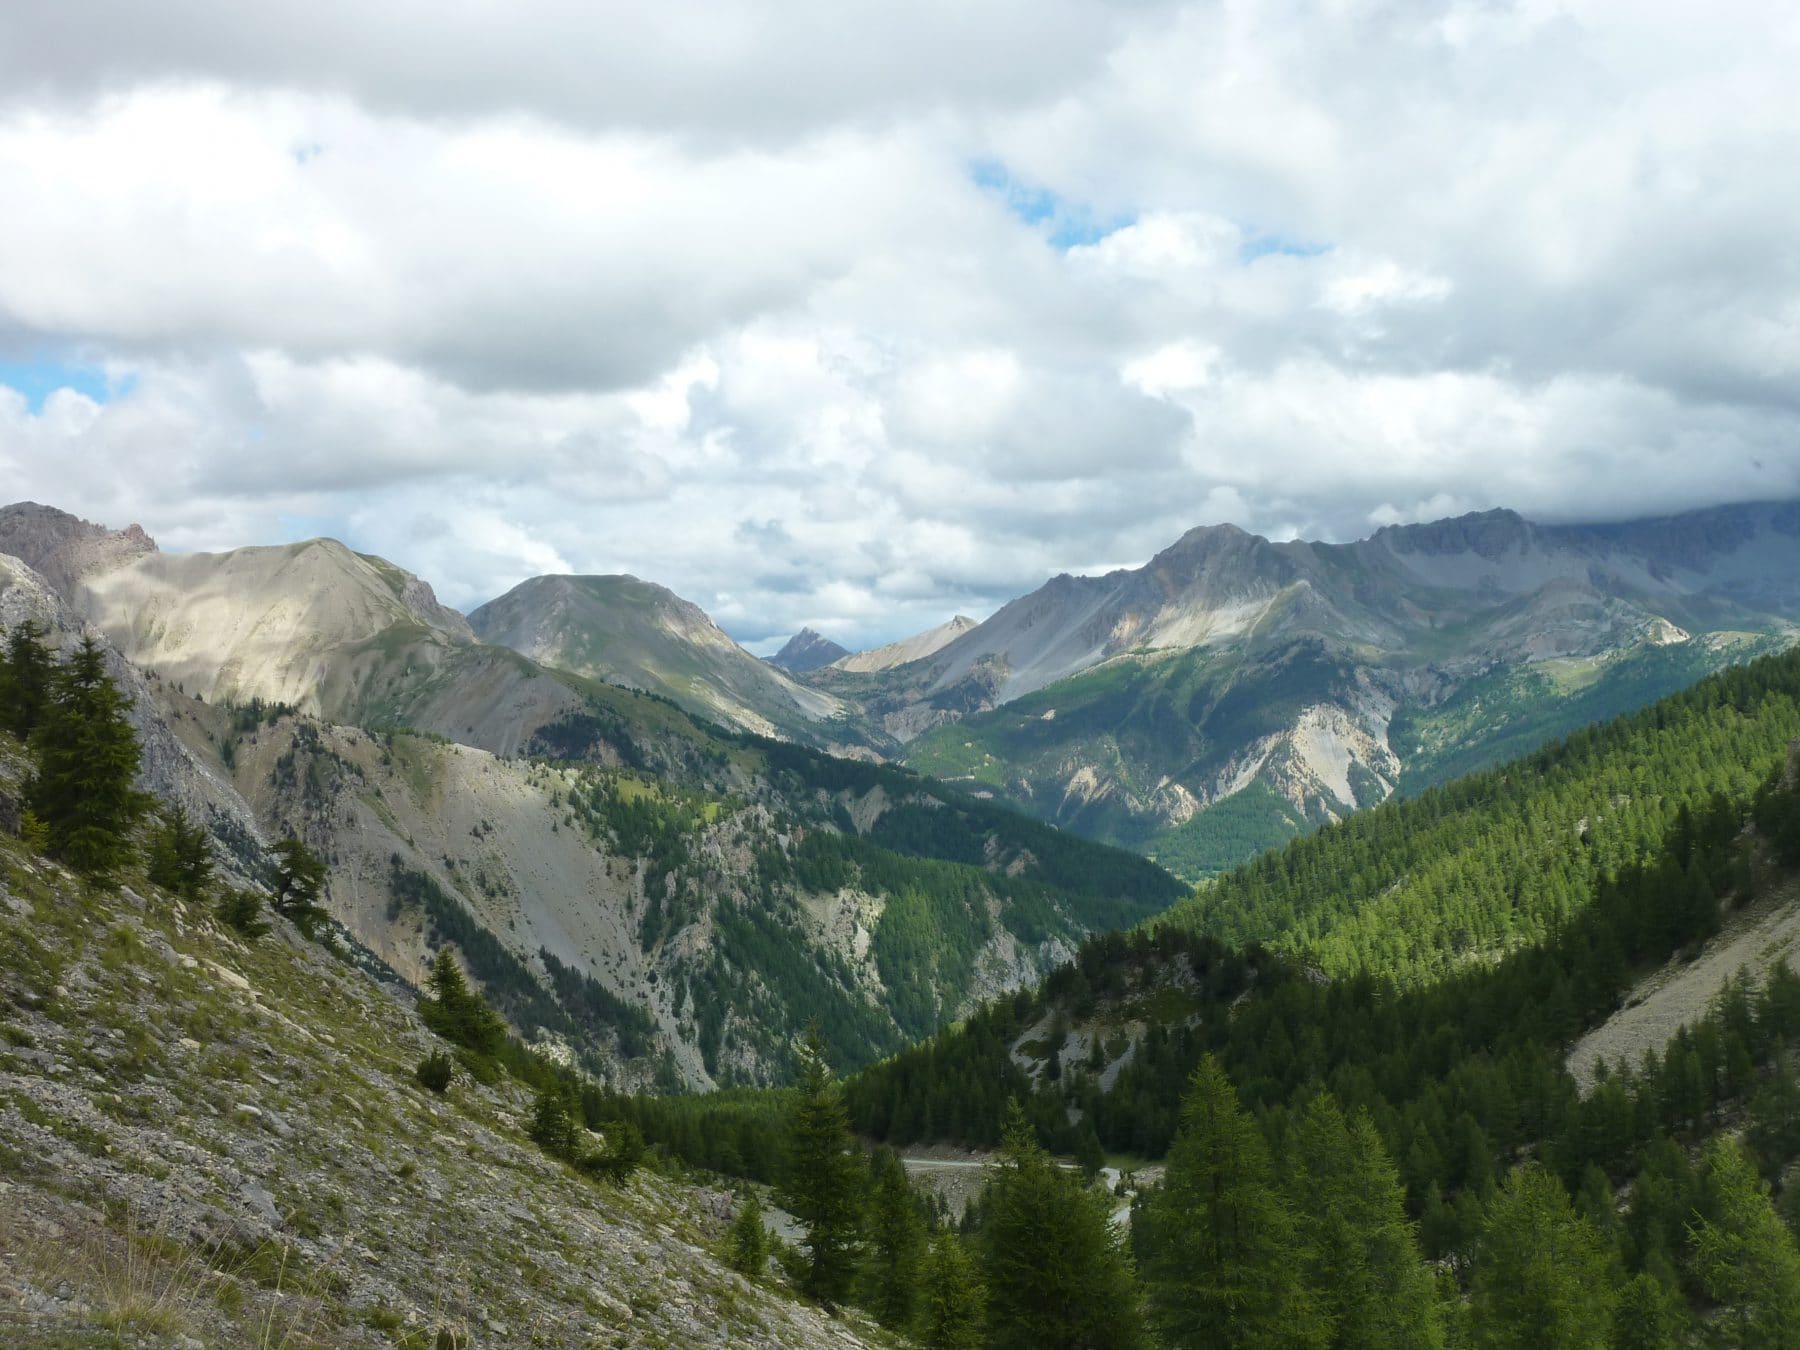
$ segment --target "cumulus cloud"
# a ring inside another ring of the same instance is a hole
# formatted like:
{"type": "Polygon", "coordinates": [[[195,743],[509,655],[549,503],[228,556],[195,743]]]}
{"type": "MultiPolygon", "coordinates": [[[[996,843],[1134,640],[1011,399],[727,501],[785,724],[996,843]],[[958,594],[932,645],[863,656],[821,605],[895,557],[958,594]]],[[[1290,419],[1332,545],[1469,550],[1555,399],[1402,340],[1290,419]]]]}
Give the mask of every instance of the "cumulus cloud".
{"type": "Polygon", "coordinates": [[[1385,523],[1505,504],[1546,519],[1607,518],[1800,491],[1800,87],[1800,20],[1747,0],[1720,0],[1702,27],[1670,0],[1462,0],[1398,5],[1279,0],[1123,4],[1073,0],[889,7],[709,0],[659,6],[350,4],[17,0],[0,11],[0,469],[8,489],[198,549],[332,533],[419,571],[465,606],[542,570],[634,571],[690,595],[743,640],[765,646],[806,623],[848,643],[872,643],[997,603],[1054,573],[1135,564],[1198,522],[1345,539],[1385,523]]]}

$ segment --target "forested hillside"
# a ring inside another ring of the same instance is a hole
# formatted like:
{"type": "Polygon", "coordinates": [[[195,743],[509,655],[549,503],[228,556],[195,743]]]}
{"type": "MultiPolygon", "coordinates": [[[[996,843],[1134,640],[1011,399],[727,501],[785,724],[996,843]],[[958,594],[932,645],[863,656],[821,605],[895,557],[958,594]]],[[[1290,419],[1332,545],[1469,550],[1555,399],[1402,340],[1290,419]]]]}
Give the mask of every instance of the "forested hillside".
{"type": "Polygon", "coordinates": [[[1303,955],[1333,976],[1370,972],[1414,984],[1546,937],[1589,903],[1602,879],[1656,856],[1676,822],[1719,795],[1742,804],[1800,729],[1800,653],[1787,653],[1719,673],[1640,712],[1585,730],[1518,761],[1362,813],[1228,873],[1170,912],[1166,921],[1237,945],[1258,942],[1303,955]]]}

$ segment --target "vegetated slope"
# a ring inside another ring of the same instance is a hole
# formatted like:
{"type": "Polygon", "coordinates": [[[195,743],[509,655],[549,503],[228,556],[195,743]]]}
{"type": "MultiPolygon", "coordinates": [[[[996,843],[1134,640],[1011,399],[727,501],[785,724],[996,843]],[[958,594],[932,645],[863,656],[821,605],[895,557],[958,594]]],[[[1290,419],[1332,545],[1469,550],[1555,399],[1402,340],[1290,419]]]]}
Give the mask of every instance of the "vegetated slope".
{"type": "Polygon", "coordinates": [[[1188,876],[1210,875],[1291,834],[1402,790],[1414,790],[1505,758],[1678,689],[1713,669],[1788,645],[1800,615],[1800,507],[1734,507],[1624,526],[1544,527],[1503,512],[1385,530],[1355,544],[1272,543],[1227,526],[1194,530],[1139,570],[1052,580],[925,660],[866,677],[828,670],[810,678],[871,710],[924,772],[961,780],[1085,833],[1142,849],[1188,876]],[[1209,819],[1212,807],[1241,798],[1224,819],[1209,819]]]}
{"type": "MultiPolygon", "coordinates": [[[[1719,1333],[1739,1344],[1778,1344],[1800,1287],[1800,1219],[1800,976],[1791,949],[1759,952],[1676,1032],[1630,1061],[1591,1066],[1584,1091],[1564,1060],[1581,1033],[1618,1019],[1654,978],[1679,967],[1705,968],[1800,895],[1800,741],[1751,794],[1697,793],[1653,843],[1594,882],[1584,904],[1541,942],[1410,988],[1367,974],[1332,980],[1302,958],[1255,945],[1241,950],[1170,925],[1094,938],[1038,990],[998,1001],[947,1033],[861,1072],[846,1087],[853,1124],[876,1140],[992,1145],[1016,1101],[1043,1143],[1095,1166],[1109,1149],[1137,1160],[1168,1156],[1165,1178],[1183,1183],[1132,1206],[1133,1239],[1153,1301],[1172,1297],[1157,1244],[1179,1243],[1187,1271],[1213,1220],[1255,1212],[1263,1241],[1233,1258],[1290,1281],[1298,1270],[1330,1294],[1344,1265],[1366,1271],[1357,1241],[1292,1220],[1314,1211],[1293,1185],[1321,1116],[1365,1117],[1355,1162],[1399,1193],[1386,1240],[1398,1251],[1417,1241],[1438,1268],[1439,1308],[1451,1343],[1492,1334],[1509,1318],[1508,1343],[1625,1343],[1648,1322],[1666,1344],[1693,1344],[1719,1333]],[[1580,1335],[1543,1330],[1571,1296],[1586,1303],[1580,1335]],[[1179,1206],[1188,1229],[1162,1226],[1169,1205],[1179,1206]],[[1256,1119],[1225,1128],[1240,1101],[1256,1119]],[[1524,1195],[1537,1214],[1520,1221],[1524,1195]]],[[[685,1156],[752,1170],[773,1156],[768,1101],[742,1094],[627,1105],[646,1131],[685,1156]]],[[[1190,1285],[1225,1319],[1243,1282],[1207,1286],[1205,1265],[1190,1285]]],[[[1715,681],[1748,697],[1752,682],[1733,675],[1715,681]]]]}
{"type": "Polygon", "coordinates": [[[425,1032],[405,998],[282,927],[252,944],[215,924],[207,912],[144,887],[98,892],[0,838],[0,1340],[9,1345],[167,1344],[260,1345],[510,1344],[847,1346],[865,1343],[866,1324],[829,1318],[732,1274],[713,1253],[722,1249],[729,1201],[641,1171],[623,1185],[595,1185],[525,1140],[530,1100],[515,1084],[481,1087],[464,1074],[439,1098],[414,1079],[420,1057],[444,1044],[425,1032]]]}
{"type": "Polygon", "coordinates": [[[329,909],[363,942],[409,979],[421,979],[438,945],[457,945],[486,994],[528,1038],[549,1035],[606,1080],[637,1087],[786,1081],[794,1036],[817,1016],[840,1064],[861,1064],[941,1026],[984,997],[1037,981],[1090,932],[1142,920],[1180,897],[1179,883],[1138,857],[1080,840],[895,769],[852,763],[779,742],[730,737],[699,725],[674,706],[622,688],[591,686],[585,711],[543,729],[522,760],[405,732],[332,727],[278,708],[232,711],[167,697],[168,714],[194,743],[220,751],[268,837],[300,836],[329,861],[329,909]]]}
{"type": "MultiPolygon", "coordinates": [[[[1593,882],[1585,904],[1539,943],[1405,990],[1370,974],[1331,980],[1302,958],[1254,945],[1240,950],[1172,926],[1094,938],[1037,992],[999,1001],[954,1030],[864,1072],[850,1084],[849,1099],[857,1128],[895,1142],[929,1138],[981,1144],[997,1138],[1007,1097],[1021,1097],[1046,1140],[1075,1152],[1087,1137],[1108,1148],[1155,1158],[1169,1145],[1186,1080],[1205,1053],[1217,1054],[1248,1103],[1264,1109],[1296,1108],[1323,1083],[1349,1108],[1369,1108],[1411,1191],[1416,1213],[1494,1179],[1499,1160],[1528,1150],[1552,1164],[1574,1189],[1590,1164],[1627,1178],[1665,1136],[1691,1140],[1786,1112],[1783,1039],[1800,1029],[1800,978],[1791,947],[1757,951],[1686,1018],[1689,1028],[1603,1070],[1588,1062],[1586,1098],[1563,1057],[1581,1034],[1628,1013],[1672,960],[1704,966],[1734,942],[1735,913],[1791,909],[1800,854],[1800,793],[1782,784],[1778,757],[1753,799],[1715,796],[1675,816],[1655,844],[1593,882]]],[[[1790,1132],[1771,1145],[1770,1174],[1781,1177],[1800,1145],[1790,1132]]],[[[1441,1244],[1473,1239],[1442,1214],[1441,1244]]]]}
{"type": "Polygon", "coordinates": [[[1414,983],[1543,938],[1582,909],[1602,879],[1650,855],[1684,809],[1695,809],[1718,793],[1742,802],[1800,730],[1800,652],[1788,652],[1710,676],[1688,690],[1516,761],[1357,815],[1225,874],[1171,911],[1165,921],[1239,944],[1262,942],[1303,954],[1333,976],[1367,972],[1414,983]]]}
{"type": "Polygon", "coordinates": [[[847,649],[810,628],[804,628],[786,641],[779,651],[767,659],[769,663],[793,675],[806,674],[851,654],[847,649]]]}
{"type": "MultiPolygon", "coordinates": [[[[1219,1052],[1248,1096],[1270,1102],[1357,1065],[1390,1100],[1452,1070],[1472,1048],[1524,1047],[1558,1079],[1564,1047],[1617,1010],[1636,981],[1681,948],[1710,939],[1720,926],[1720,900],[1741,908],[1757,895],[1788,896],[1786,874],[1756,876],[1765,843],[1787,868],[1800,859],[1800,793],[1782,771],[1789,744],[1800,732],[1800,651],[1711,676],[1693,690],[1506,767],[1352,817],[1228,874],[1140,934],[1096,936],[1035,995],[1018,994],[971,1018],[965,1026],[862,1075],[856,1094],[862,1123],[878,1136],[994,1139],[1006,1092],[1038,1093],[1045,1131],[1066,1138],[1072,1121],[1086,1120],[1109,1146],[1158,1153],[1170,1133],[1183,1077],[1207,1048],[1219,1052]],[[1762,829],[1742,835],[1753,812],[1762,829]]],[[[1551,1093],[1566,1110],[1574,1088],[1511,1078],[1508,1092],[1551,1093]]],[[[1502,1113],[1516,1143],[1529,1141],[1531,1127],[1502,1113]]],[[[1780,952],[1758,951],[1751,960],[1758,973],[1780,952]]]]}
{"type": "Polygon", "coordinates": [[[834,697],[800,685],[737,645],[698,607],[662,587],[630,576],[542,576],[529,579],[472,612],[469,622],[484,641],[511,648],[544,665],[662,695],[693,712],[732,727],[764,735],[787,735],[815,741],[845,735],[842,706],[834,697]]]}

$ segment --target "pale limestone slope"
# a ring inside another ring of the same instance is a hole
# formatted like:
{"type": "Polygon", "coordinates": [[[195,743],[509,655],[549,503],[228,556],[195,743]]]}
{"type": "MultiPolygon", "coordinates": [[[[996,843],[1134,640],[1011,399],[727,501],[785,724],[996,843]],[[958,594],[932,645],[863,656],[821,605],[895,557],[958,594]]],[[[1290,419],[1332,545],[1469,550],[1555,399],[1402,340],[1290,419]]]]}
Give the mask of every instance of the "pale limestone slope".
{"type": "Polygon", "coordinates": [[[977,620],[958,614],[944,623],[907,638],[868,650],[847,655],[830,663],[833,669],[857,673],[871,673],[886,670],[931,656],[965,633],[977,626],[977,620]]]}
{"type": "Polygon", "coordinates": [[[532,578],[472,612],[470,621],[482,640],[510,648],[547,666],[661,695],[700,715],[730,726],[769,736],[792,735],[844,712],[838,698],[800,684],[739,646],[698,606],[653,583],[623,576],[547,576],[532,578]]]}
{"type": "Polygon", "coordinates": [[[286,546],[245,548],[217,554],[152,554],[81,579],[75,597],[77,606],[136,664],[151,668],[210,701],[264,699],[318,712],[335,711],[358,692],[360,677],[392,658],[429,664],[445,650],[475,642],[464,620],[438,605],[424,585],[390,564],[355,554],[337,541],[320,539],[286,546]]]}

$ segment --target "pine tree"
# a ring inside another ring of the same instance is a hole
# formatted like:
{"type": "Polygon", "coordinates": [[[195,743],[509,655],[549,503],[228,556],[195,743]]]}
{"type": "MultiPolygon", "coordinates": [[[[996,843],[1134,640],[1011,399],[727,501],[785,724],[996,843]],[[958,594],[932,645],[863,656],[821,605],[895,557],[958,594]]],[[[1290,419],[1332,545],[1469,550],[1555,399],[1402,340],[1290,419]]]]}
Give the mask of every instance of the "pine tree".
{"type": "Polygon", "coordinates": [[[1617,1291],[1612,1278],[1612,1254],[1592,1226],[1576,1214],[1566,1192],[1554,1175],[1533,1162],[1513,1171],[1490,1205],[1471,1284],[1471,1310],[1478,1345],[1523,1350],[1549,1345],[1579,1350],[1606,1346],[1617,1291]]]}
{"type": "Polygon", "coordinates": [[[204,829],[192,822],[178,803],[166,808],[150,836],[147,863],[147,877],[152,883],[185,898],[198,900],[212,874],[213,862],[211,843],[204,829]]]}
{"type": "Polygon", "coordinates": [[[800,1284],[804,1292],[830,1308],[844,1300],[850,1291],[861,1249],[863,1173],[839,1089],[830,1072],[821,1030],[815,1022],[808,1030],[802,1049],[800,1082],[789,1126],[789,1149],[780,1194],[781,1203],[805,1228],[806,1268],[800,1284]]]}
{"type": "Polygon", "coordinates": [[[1734,1345],[1779,1350],[1800,1350],[1800,1249],[1775,1210],[1749,1158],[1734,1142],[1719,1138],[1707,1149],[1706,1172],[1714,1213],[1691,1232],[1694,1271],[1710,1295],[1725,1307],[1734,1345]]]}
{"type": "Polygon", "coordinates": [[[1271,1180],[1272,1168],[1266,1144],[1217,1060],[1209,1054],[1194,1074],[1182,1110],[1180,1130],[1167,1157],[1164,1183],[1145,1202],[1140,1240],[1153,1320],[1170,1343],[1228,1346],[1303,1346],[1328,1344],[1328,1325],[1300,1276],[1310,1258],[1285,1201],[1271,1180]]]}
{"type": "Polygon", "coordinates": [[[999,1161],[984,1191],[979,1239],[987,1302],[989,1345],[1000,1350],[1114,1350],[1142,1344],[1137,1291],[1130,1262],[1105,1197],[1086,1189],[1075,1175],[1058,1166],[1041,1147],[1016,1100],[1011,1103],[999,1161]]]}
{"type": "Polygon", "coordinates": [[[51,653],[42,642],[48,631],[41,623],[27,619],[9,632],[4,656],[0,656],[0,727],[22,740],[30,739],[49,699],[55,668],[51,653]]]}
{"type": "Polygon", "coordinates": [[[913,1191],[898,1156],[892,1149],[880,1148],[871,1155],[868,1220],[868,1258],[864,1272],[868,1292],[862,1302],[886,1327],[903,1328],[911,1324],[917,1309],[926,1234],[913,1191]]]}
{"type": "Polygon", "coordinates": [[[761,1202],[756,1192],[752,1189],[746,1196],[732,1225],[729,1263],[731,1267],[753,1281],[760,1280],[765,1270],[769,1249],[769,1239],[764,1223],[761,1202]]]}
{"type": "Polygon", "coordinates": [[[985,1318],[985,1293],[976,1267],[961,1237],[947,1232],[936,1235],[931,1242],[923,1266],[919,1340],[931,1350],[976,1350],[982,1343],[985,1318]]]}
{"type": "Polygon", "coordinates": [[[303,934],[310,938],[319,924],[327,917],[327,912],[319,902],[327,875],[324,862],[301,840],[290,837],[277,842],[273,847],[275,872],[273,909],[293,921],[303,934]]]}
{"type": "Polygon", "coordinates": [[[141,758],[136,735],[126,717],[127,701],[106,672],[101,648],[89,637],[54,675],[47,700],[31,738],[38,772],[30,790],[30,805],[47,832],[48,852],[81,874],[103,881],[123,867],[132,856],[131,831],[148,806],[148,799],[132,786],[141,758]]]}
{"type": "Polygon", "coordinates": [[[1322,1093],[1309,1104],[1296,1123],[1286,1170],[1293,1207],[1308,1241],[1308,1281],[1333,1329],[1331,1344],[1338,1347],[1431,1347],[1443,1344],[1434,1281],[1419,1251],[1415,1229],[1406,1216],[1404,1191],[1371,1120],[1363,1111],[1347,1122],[1333,1097],[1322,1093]]]}

